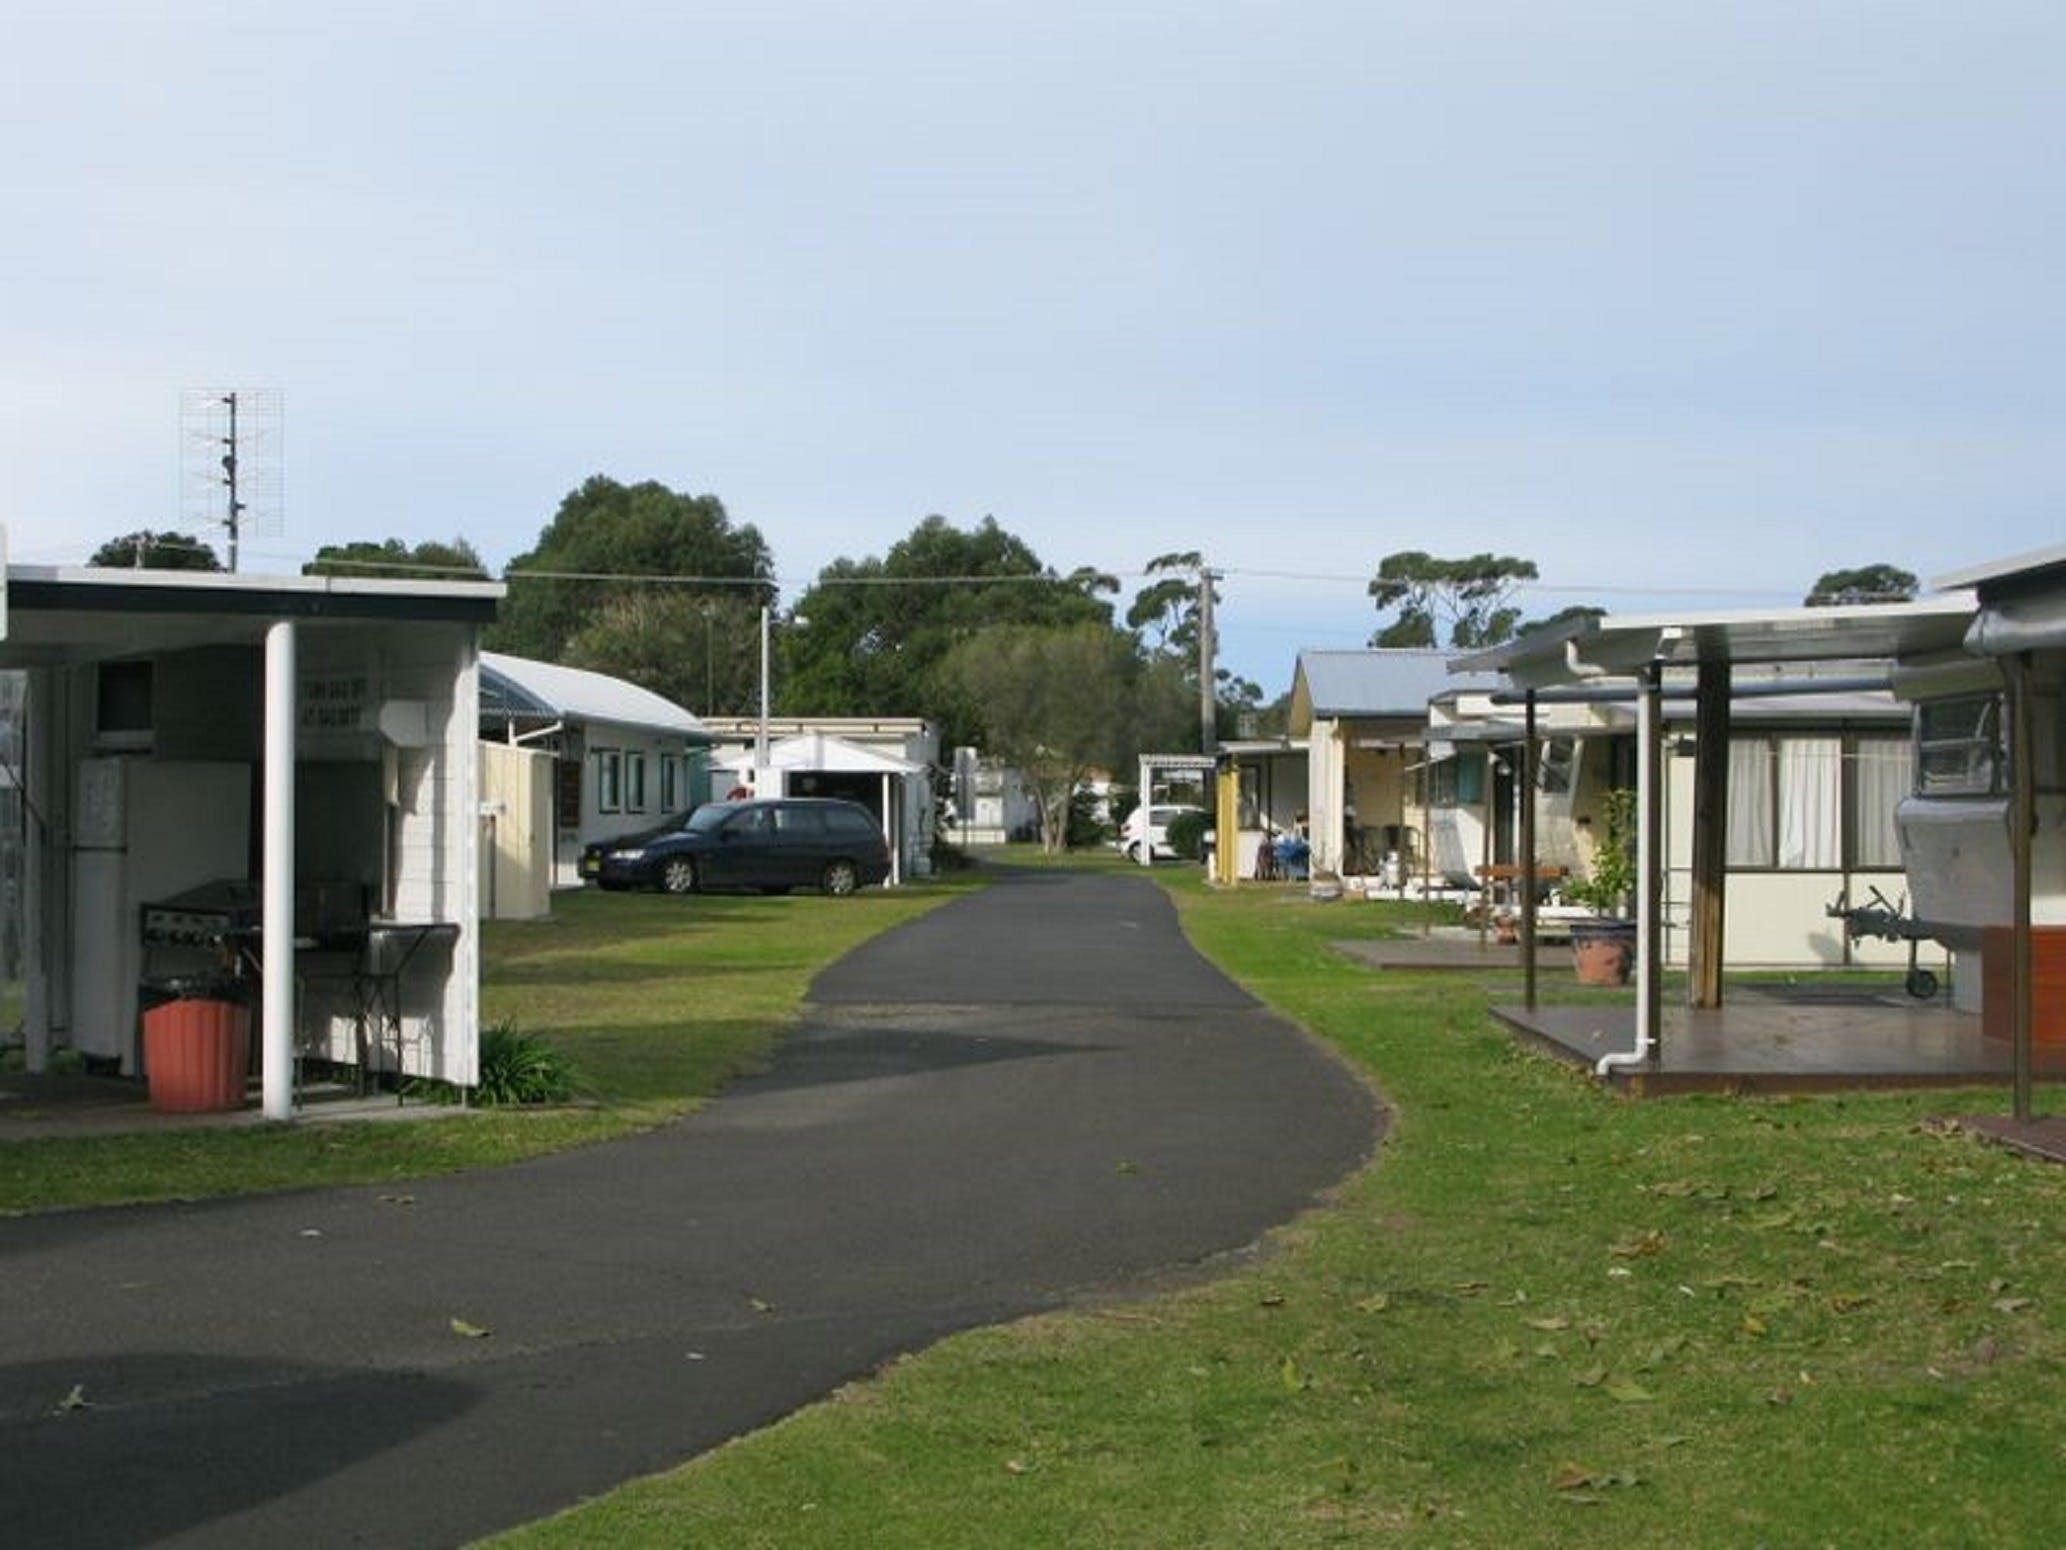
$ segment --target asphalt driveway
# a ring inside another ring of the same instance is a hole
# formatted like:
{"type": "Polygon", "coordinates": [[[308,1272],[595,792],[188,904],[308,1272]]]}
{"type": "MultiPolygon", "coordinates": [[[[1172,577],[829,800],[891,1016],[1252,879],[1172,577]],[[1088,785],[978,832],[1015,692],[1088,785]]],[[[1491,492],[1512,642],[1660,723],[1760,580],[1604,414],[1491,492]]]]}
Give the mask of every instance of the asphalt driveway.
{"type": "Polygon", "coordinates": [[[22,1544],[447,1545],[552,1511],[767,1422],[892,1356],[950,1333],[1128,1284],[1248,1244],[1352,1168],[1374,1144],[1376,1109],[1356,1080],[1191,952],[1160,889],[1129,879],[1023,872],[876,940],[821,976],[807,1025],[783,1043],[766,1074],[740,1082],[698,1117],[631,1140],[473,1175],[193,1205],[96,1210],[0,1222],[0,1440],[8,1540],[22,1544]],[[455,1334],[455,1317],[491,1334],[455,1334]]]}

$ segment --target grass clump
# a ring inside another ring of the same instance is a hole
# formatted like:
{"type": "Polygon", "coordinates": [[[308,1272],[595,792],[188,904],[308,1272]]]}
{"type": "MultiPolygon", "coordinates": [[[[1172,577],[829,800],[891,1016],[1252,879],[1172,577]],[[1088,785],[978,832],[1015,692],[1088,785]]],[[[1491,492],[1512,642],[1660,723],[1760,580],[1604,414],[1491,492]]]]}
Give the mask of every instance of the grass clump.
{"type": "Polygon", "coordinates": [[[536,1035],[518,1029],[510,1022],[501,1022],[485,1030],[481,1035],[478,1078],[473,1100],[486,1107],[562,1104],[575,1098],[579,1088],[574,1064],[565,1050],[536,1035]]]}

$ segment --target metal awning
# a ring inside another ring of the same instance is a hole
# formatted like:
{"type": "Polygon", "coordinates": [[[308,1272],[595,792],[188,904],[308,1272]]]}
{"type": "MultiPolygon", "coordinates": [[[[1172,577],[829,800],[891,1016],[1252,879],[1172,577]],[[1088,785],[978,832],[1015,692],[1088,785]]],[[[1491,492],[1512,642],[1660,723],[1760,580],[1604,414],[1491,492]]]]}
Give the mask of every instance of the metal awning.
{"type": "Polygon", "coordinates": [[[1653,664],[1684,667],[1706,662],[1759,664],[1875,661],[1954,648],[1962,643],[1979,604],[1971,592],[1958,592],[1907,603],[1793,609],[1775,612],[1731,611],[1700,614],[1608,616],[1530,635],[1488,650],[1454,658],[1449,666],[1454,673],[1501,672],[1521,688],[1628,677],[1653,664]]]}

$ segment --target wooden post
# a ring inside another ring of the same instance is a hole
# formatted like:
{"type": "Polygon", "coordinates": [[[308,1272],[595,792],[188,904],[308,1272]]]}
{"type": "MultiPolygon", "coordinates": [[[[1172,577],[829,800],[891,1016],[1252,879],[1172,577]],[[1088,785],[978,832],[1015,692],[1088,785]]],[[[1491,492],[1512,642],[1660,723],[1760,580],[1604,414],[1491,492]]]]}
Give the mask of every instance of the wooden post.
{"type": "Polygon", "coordinates": [[[1538,883],[1537,788],[1539,773],[1537,694],[1531,687],[1525,695],[1525,719],[1520,798],[1521,900],[1520,941],[1523,965],[1524,1006],[1531,1011],[1537,1006],[1537,901],[1538,883]]]}
{"type": "Polygon", "coordinates": [[[1726,888],[1731,669],[1727,661],[1702,661],[1698,668],[1695,733],[1696,744],[1692,828],[1692,886],[1689,954],[1688,1005],[1698,1008],[1719,1008],[1723,1000],[1724,932],[1726,888]]]}
{"type": "Polygon", "coordinates": [[[2002,658],[2009,720],[2010,837],[2011,843],[2011,958],[2013,1113],[2016,1122],[2026,1123],[2032,1118],[2033,1043],[2032,872],[2032,840],[2035,817],[2034,741],[2031,722],[2030,653],[2013,653],[2002,658]]]}

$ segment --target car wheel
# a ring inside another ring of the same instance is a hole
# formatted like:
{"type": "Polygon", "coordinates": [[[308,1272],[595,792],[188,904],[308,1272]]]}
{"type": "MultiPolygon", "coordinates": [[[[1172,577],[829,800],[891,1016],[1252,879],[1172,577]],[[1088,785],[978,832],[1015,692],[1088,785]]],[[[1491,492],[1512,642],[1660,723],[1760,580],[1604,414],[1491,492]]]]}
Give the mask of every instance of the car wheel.
{"type": "Polygon", "coordinates": [[[686,894],[694,891],[697,885],[696,869],[693,860],[687,857],[674,857],[666,863],[661,876],[662,885],[667,892],[674,894],[686,894]]]}
{"type": "Polygon", "coordinates": [[[1124,853],[1125,857],[1130,863],[1139,864],[1140,858],[1140,847],[1137,842],[1128,845],[1124,853]]]}
{"type": "Polygon", "coordinates": [[[858,871],[851,861],[840,860],[830,863],[825,869],[822,881],[823,891],[830,896],[841,897],[853,894],[859,886],[858,871]]]}

